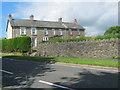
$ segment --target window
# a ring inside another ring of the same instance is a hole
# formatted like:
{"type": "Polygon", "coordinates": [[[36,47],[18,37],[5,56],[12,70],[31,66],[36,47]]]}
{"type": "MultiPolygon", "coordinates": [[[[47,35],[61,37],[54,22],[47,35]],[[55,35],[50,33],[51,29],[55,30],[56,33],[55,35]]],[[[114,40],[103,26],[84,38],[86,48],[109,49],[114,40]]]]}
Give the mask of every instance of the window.
{"type": "Polygon", "coordinates": [[[80,36],[81,35],[77,35],[76,38],[79,38],[80,36]]]}
{"type": "Polygon", "coordinates": [[[37,34],[37,32],[36,28],[31,28],[31,33],[32,35],[37,34]]]}
{"type": "Polygon", "coordinates": [[[63,35],[62,30],[63,29],[59,29],[60,33],[60,35],[63,35]]]}
{"type": "Polygon", "coordinates": [[[20,27],[20,33],[21,35],[26,34],[26,28],[24,27],[20,27]]]}
{"type": "Polygon", "coordinates": [[[36,47],[37,45],[37,38],[36,37],[32,37],[32,47],[36,47]]]}
{"type": "Polygon", "coordinates": [[[77,29],[78,35],[80,35],[80,31],[81,30],[77,29]]]}
{"type": "Polygon", "coordinates": [[[43,36],[43,41],[45,41],[49,40],[49,37],[45,36],[44,38],[43,36]]]}
{"type": "Polygon", "coordinates": [[[44,28],[44,34],[47,35],[48,35],[48,31],[47,28],[44,28]]]}
{"type": "Polygon", "coordinates": [[[69,35],[73,35],[72,31],[73,30],[69,29],[69,35]]]}
{"type": "Polygon", "coordinates": [[[55,29],[52,29],[52,34],[55,35],[56,34],[55,29]]]}

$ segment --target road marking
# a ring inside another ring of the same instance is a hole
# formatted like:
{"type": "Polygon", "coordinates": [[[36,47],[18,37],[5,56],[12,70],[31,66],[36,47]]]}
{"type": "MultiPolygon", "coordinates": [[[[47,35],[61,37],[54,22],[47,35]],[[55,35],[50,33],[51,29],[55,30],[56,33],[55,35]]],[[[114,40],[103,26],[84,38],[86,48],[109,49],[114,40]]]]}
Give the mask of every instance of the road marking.
{"type": "MultiPolygon", "coordinates": [[[[59,64],[59,65],[60,66],[74,67],[77,68],[90,69],[97,70],[101,70],[104,71],[102,70],[107,71],[119,72],[119,70],[106,69],[99,68],[95,68],[85,67],[74,66],[62,65],[59,64]]],[[[58,64],[52,64],[53,65],[58,65],[58,64]]]]}
{"type": "Polygon", "coordinates": [[[0,69],[1,72],[7,73],[12,75],[13,73],[8,71],[2,70],[0,69]]]}
{"type": "Polygon", "coordinates": [[[74,90],[74,89],[63,86],[55,84],[41,80],[39,80],[39,82],[53,86],[55,86],[61,88],[67,89],[70,90],[74,90]]]}

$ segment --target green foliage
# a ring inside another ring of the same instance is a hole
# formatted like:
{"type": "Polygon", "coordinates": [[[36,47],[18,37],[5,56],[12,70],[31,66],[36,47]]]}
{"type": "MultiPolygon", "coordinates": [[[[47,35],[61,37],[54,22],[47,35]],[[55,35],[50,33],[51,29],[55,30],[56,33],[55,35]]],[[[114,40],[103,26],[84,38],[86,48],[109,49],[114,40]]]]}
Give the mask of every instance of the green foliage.
{"type": "Polygon", "coordinates": [[[5,52],[26,52],[30,51],[31,47],[31,38],[28,36],[20,36],[22,37],[17,37],[10,39],[2,39],[2,51],[5,52]]]}
{"type": "Polygon", "coordinates": [[[110,58],[114,59],[120,59],[120,57],[116,56],[114,56],[110,58]]]}
{"type": "Polygon", "coordinates": [[[120,34],[120,26],[114,26],[112,27],[111,27],[105,31],[107,32],[104,33],[104,35],[115,34],[120,34]]]}
{"type": "Polygon", "coordinates": [[[60,38],[56,37],[58,38],[52,38],[46,42],[70,42],[75,41],[73,42],[83,41],[96,40],[110,39],[113,38],[120,38],[120,35],[116,34],[118,35],[108,35],[100,36],[100,35],[96,37],[83,37],[77,38],[67,39],[63,39],[59,37],[60,38]]]}

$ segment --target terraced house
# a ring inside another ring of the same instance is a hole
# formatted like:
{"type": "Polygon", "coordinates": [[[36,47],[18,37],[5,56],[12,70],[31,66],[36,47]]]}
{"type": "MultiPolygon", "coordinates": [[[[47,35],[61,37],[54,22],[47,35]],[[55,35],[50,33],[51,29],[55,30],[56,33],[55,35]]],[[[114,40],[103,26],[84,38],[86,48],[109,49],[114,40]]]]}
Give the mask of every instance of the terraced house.
{"type": "Polygon", "coordinates": [[[13,19],[11,14],[9,14],[8,17],[7,26],[6,30],[8,38],[11,38],[21,36],[30,36],[32,41],[32,46],[35,47],[36,47],[39,42],[42,41],[46,41],[50,39],[51,38],[55,37],[68,38],[83,37],[85,33],[85,29],[80,25],[78,24],[76,19],[75,18],[73,22],[63,22],[61,17],[60,19],[59,17],[58,21],[48,21],[38,20],[34,20],[34,16],[32,14],[29,19],[13,19]]]}

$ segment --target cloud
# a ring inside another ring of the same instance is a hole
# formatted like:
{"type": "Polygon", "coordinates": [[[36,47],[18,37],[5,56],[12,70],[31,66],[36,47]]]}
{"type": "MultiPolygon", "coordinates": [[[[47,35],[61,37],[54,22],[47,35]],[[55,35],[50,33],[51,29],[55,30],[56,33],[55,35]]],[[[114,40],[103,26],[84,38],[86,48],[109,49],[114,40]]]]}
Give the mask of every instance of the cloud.
{"type": "Polygon", "coordinates": [[[117,25],[117,17],[118,15],[117,4],[118,6],[117,2],[40,2],[38,3],[24,3],[16,6],[16,13],[13,13],[13,16],[18,18],[29,18],[29,17],[32,13],[35,17],[35,19],[46,20],[58,21],[56,20],[60,17],[64,18],[63,19],[63,21],[72,22],[75,18],[77,19],[79,24],[83,26],[87,27],[86,30],[86,36],[91,36],[102,35],[105,31],[105,30],[111,26],[113,26],[117,25]]]}

